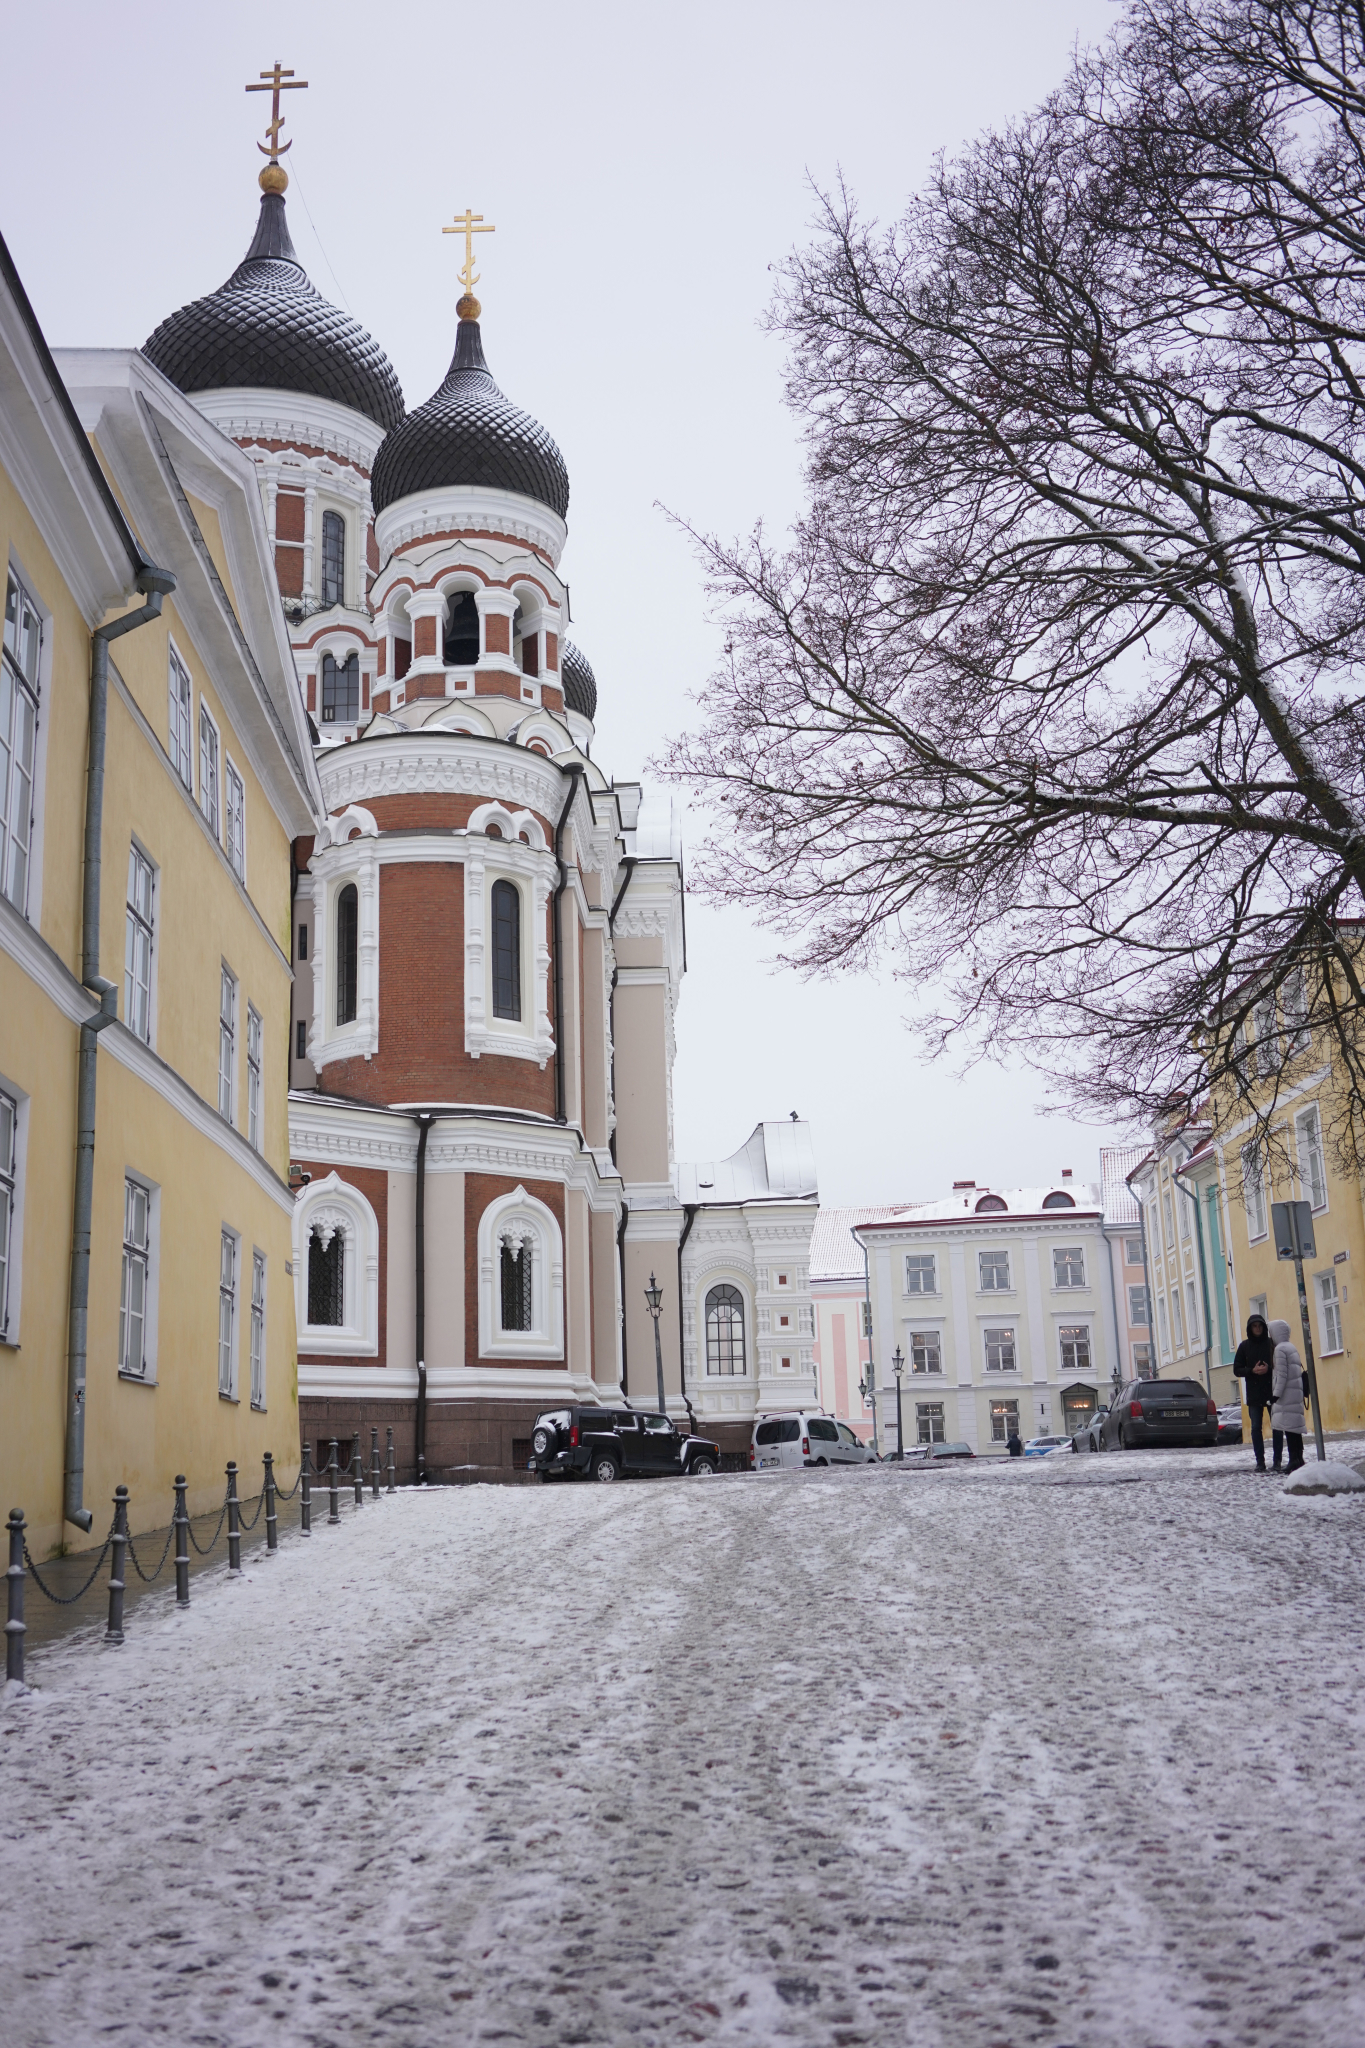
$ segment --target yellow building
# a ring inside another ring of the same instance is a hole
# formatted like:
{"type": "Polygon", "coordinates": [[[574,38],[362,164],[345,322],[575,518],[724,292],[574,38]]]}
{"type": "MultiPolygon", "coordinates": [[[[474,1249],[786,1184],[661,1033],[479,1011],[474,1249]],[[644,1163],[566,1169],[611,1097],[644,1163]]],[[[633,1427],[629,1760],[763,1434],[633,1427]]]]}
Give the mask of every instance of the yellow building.
{"type": "Polygon", "coordinates": [[[0,750],[0,1455],[4,1505],[25,1508],[35,1556],[104,1529],[117,1482],[131,1488],[133,1530],[167,1523],[175,1473],[188,1475],[192,1512],[217,1504],[229,1458],[254,1492],[267,1449],[287,1482],[299,1463],[287,1119],[292,839],[312,832],[321,806],[256,477],[248,460],[136,351],[49,353],[3,242],[0,246],[0,514],[7,560],[0,750]]]}

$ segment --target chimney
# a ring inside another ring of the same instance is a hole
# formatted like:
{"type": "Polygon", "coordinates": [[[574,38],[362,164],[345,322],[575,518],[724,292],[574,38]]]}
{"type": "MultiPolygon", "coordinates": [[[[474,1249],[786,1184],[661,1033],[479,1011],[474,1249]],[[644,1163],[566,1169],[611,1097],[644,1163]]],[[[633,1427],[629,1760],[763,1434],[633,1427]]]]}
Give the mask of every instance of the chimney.
{"type": "Polygon", "coordinates": [[[1064,1181],[1069,1180],[1073,1177],[1072,1169],[1062,1169],[1061,1177],[1064,1181]]]}
{"type": "Polygon", "coordinates": [[[974,1190],[976,1185],[975,1180],[958,1180],[953,1183],[953,1187],[954,1191],[967,1190],[974,1190]]]}

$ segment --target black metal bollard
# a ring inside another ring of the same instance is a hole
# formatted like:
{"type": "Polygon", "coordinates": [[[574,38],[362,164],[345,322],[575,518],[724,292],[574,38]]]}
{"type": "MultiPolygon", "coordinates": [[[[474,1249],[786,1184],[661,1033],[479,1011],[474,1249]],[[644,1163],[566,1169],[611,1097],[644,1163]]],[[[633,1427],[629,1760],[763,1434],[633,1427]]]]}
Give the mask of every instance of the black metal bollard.
{"type": "Polygon", "coordinates": [[[263,1453],[266,1533],[268,1555],[276,1552],[278,1548],[278,1521],[276,1507],[276,1489],[273,1468],[273,1453],[263,1453]]]}
{"type": "Polygon", "coordinates": [[[373,1500],[378,1500],[380,1493],[381,1469],[377,1426],[372,1426],[371,1465],[371,1494],[373,1500]]]}
{"type": "Polygon", "coordinates": [[[354,1502],[357,1507],[364,1504],[363,1469],[360,1434],[358,1430],[353,1434],[352,1453],[350,1462],[354,1493],[354,1502]]]}
{"type": "Polygon", "coordinates": [[[302,1445],[300,1484],[301,1501],[300,1510],[302,1535],[310,1537],[312,1526],[312,1493],[311,1444],[305,1440],[302,1445]]]}
{"type": "Polygon", "coordinates": [[[184,1608],[190,1605],[189,1576],[190,1566],[189,1543],[190,1520],[187,1510],[186,1497],[187,1481],[185,1475],[177,1475],[175,1481],[175,1509],[173,1519],[175,1534],[175,1565],[177,1606],[184,1608]]]}
{"type": "Polygon", "coordinates": [[[396,1492],[395,1467],[394,1435],[392,1427],[388,1427],[386,1432],[387,1438],[387,1484],[386,1491],[391,1494],[396,1492]]]}
{"type": "Polygon", "coordinates": [[[22,1685],[24,1681],[24,1656],[26,1627],[24,1619],[25,1570],[24,1565],[25,1519],[22,1509],[13,1509],[8,1518],[9,1545],[9,1562],[6,1575],[7,1583],[6,1660],[7,1681],[22,1685]]]}
{"type": "Polygon", "coordinates": [[[230,1574],[241,1574],[241,1561],[240,1508],[237,1490],[237,1466],[235,1461],[229,1461],[226,1468],[227,1482],[227,1504],[229,1567],[230,1574]]]}
{"type": "Polygon", "coordinates": [[[121,1484],[116,1487],[114,1499],[115,1513],[111,1544],[111,1565],[107,1627],[104,1642],[120,1645],[124,1642],[123,1622],[125,1586],[124,1572],[128,1533],[128,1488],[121,1484]]]}
{"type": "Polygon", "coordinates": [[[338,1439],[330,1439],[329,1446],[328,1477],[329,1503],[328,1525],[339,1525],[338,1454],[338,1439]]]}

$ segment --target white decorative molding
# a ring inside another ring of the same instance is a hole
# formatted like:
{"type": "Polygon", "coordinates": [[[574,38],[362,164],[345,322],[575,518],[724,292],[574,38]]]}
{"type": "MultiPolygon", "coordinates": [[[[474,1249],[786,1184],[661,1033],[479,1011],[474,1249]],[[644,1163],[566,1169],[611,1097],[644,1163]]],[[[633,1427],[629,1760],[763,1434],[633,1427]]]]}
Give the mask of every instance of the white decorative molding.
{"type": "Polygon", "coordinates": [[[355,832],[363,837],[378,838],[378,827],[372,813],[359,805],[351,804],[335,815],[329,815],[323,823],[317,836],[315,851],[348,844],[355,832]]]}
{"type": "Polygon", "coordinates": [[[488,1205],[479,1220],[477,1242],[479,1352],[482,1358],[563,1359],[563,1248],[559,1226],[551,1210],[520,1185],[488,1205]],[[509,1331],[502,1329],[500,1256],[503,1243],[511,1243],[515,1249],[530,1248],[532,1261],[531,1329],[509,1331]]]}
{"type": "Polygon", "coordinates": [[[311,895],[313,910],[313,1015],[308,1044],[308,1057],[319,1072],[335,1060],[374,1056],[379,1046],[379,841],[372,817],[358,810],[358,820],[368,820],[370,830],[359,838],[314,851],[308,875],[300,879],[299,893],[311,895]],[[353,1022],[337,1025],[334,954],[337,895],[349,882],[356,885],[358,920],[357,1013],[353,1022]]]}
{"type": "MultiPolygon", "coordinates": [[[[368,477],[386,430],[378,422],[330,400],[293,392],[237,387],[193,393],[195,409],[233,441],[281,441],[291,448],[325,449],[364,472],[364,494],[367,510],[369,498],[368,477]]],[[[262,450],[259,459],[276,455],[284,451],[262,450]]]]}
{"type": "Polygon", "coordinates": [[[375,536],[381,557],[386,557],[428,535],[470,532],[501,535],[530,543],[557,566],[567,539],[567,525],[547,507],[520,495],[487,487],[463,486],[411,494],[385,507],[375,518],[375,536]]]}
{"type": "Polygon", "coordinates": [[[378,1354],[378,1219],[365,1195],[334,1172],[304,1188],[294,1204],[293,1257],[298,1350],[328,1356],[361,1356],[378,1354]],[[316,1232],[325,1249],[338,1233],[343,1237],[343,1315],[341,1325],[314,1325],[308,1321],[309,1244],[316,1232]]]}
{"type": "Polygon", "coordinates": [[[318,762],[318,772],[329,811],[353,802],[370,803],[383,796],[438,793],[500,801],[511,809],[532,808],[543,817],[557,817],[563,802],[564,770],[544,758],[524,750],[426,727],[410,732],[396,732],[333,751],[318,762]]]}
{"type": "Polygon", "coordinates": [[[465,884],[465,1049],[474,1059],[489,1054],[535,1060],[542,1070],[556,1047],[549,1018],[548,906],[556,870],[554,858],[544,847],[544,835],[537,829],[541,850],[521,844],[517,838],[492,839],[474,830],[464,840],[465,884]],[[488,930],[493,882],[501,878],[518,880],[522,901],[522,1023],[492,1016],[488,930]]]}

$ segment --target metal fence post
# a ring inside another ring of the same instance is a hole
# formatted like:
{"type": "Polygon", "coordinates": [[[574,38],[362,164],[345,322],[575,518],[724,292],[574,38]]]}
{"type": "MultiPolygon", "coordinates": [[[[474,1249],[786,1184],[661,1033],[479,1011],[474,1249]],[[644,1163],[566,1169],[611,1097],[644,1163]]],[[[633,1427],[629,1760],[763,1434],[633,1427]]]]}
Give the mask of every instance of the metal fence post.
{"type": "Polygon", "coordinates": [[[300,1511],[302,1536],[310,1536],[312,1527],[312,1496],[311,1443],[305,1439],[302,1446],[300,1485],[301,1499],[300,1511]]]}
{"type": "Polygon", "coordinates": [[[24,1562],[25,1518],[22,1509],[13,1509],[8,1517],[9,1559],[7,1574],[6,1668],[8,1682],[24,1684],[24,1652],[26,1629],[24,1618],[24,1596],[25,1574],[24,1562]]]}
{"type": "Polygon", "coordinates": [[[328,1521],[329,1525],[339,1525],[338,1464],[338,1439],[330,1439],[329,1444],[328,1477],[329,1507],[328,1521]]]}
{"type": "Polygon", "coordinates": [[[371,1494],[373,1500],[378,1500],[380,1495],[381,1469],[377,1426],[372,1426],[371,1463],[371,1494]]]}
{"type": "Polygon", "coordinates": [[[237,1466],[235,1461],[229,1461],[226,1468],[227,1482],[227,1503],[229,1566],[229,1574],[240,1574],[241,1565],[240,1511],[237,1489],[237,1466]]]}
{"type": "Polygon", "coordinates": [[[124,1570],[128,1533],[128,1488],[122,1484],[116,1487],[114,1499],[115,1513],[112,1539],[107,1628],[103,1642],[122,1645],[124,1639],[123,1619],[125,1587],[124,1570]]]}
{"type": "Polygon", "coordinates": [[[187,1481],[185,1475],[177,1475],[175,1481],[175,1508],[174,1512],[176,1597],[178,1607],[187,1607],[190,1603],[189,1578],[190,1565],[189,1544],[190,1519],[187,1510],[186,1497],[187,1481]]]}
{"type": "Polygon", "coordinates": [[[364,1504],[363,1468],[360,1433],[358,1429],[353,1435],[350,1465],[354,1491],[354,1502],[357,1507],[364,1504]]]}
{"type": "Polygon", "coordinates": [[[267,1555],[275,1553],[278,1548],[278,1521],[276,1507],[276,1489],[273,1468],[273,1454],[267,1451],[263,1456],[265,1476],[264,1482],[267,1555]]]}
{"type": "Polygon", "coordinates": [[[391,1425],[387,1430],[387,1484],[386,1491],[391,1494],[396,1492],[395,1470],[394,1433],[391,1425]]]}

